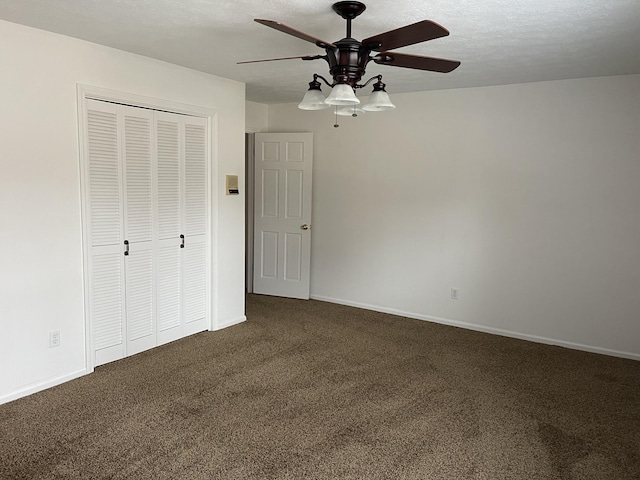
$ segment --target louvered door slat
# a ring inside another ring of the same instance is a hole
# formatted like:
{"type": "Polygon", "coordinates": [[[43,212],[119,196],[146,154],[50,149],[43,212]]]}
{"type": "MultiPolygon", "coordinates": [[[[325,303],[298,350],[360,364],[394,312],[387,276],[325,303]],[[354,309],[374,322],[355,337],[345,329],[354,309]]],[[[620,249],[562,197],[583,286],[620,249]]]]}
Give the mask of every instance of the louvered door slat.
{"type": "Polygon", "coordinates": [[[184,292],[183,296],[185,321],[187,324],[202,320],[206,317],[207,280],[206,276],[207,272],[206,265],[206,244],[203,237],[191,242],[184,252],[184,265],[183,269],[184,275],[184,292]]]}
{"type": "Polygon", "coordinates": [[[181,191],[180,186],[180,151],[179,128],[178,122],[158,120],[156,126],[158,201],[158,226],[160,239],[177,238],[180,234],[181,191]]]}
{"type": "Polygon", "coordinates": [[[207,177],[206,130],[204,124],[186,123],[185,128],[185,231],[188,236],[205,234],[207,222],[207,177]]]}
{"type": "Polygon", "coordinates": [[[175,328],[179,328],[181,324],[181,294],[182,286],[181,263],[181,250],[177,244],[161,247],[158,253],[158,328],[160,332],[175,328]]]}
{"type": "Polygon", "coordinates": [[[132,252],[126,261],[126,288],[127,310],[127,325],[128,341],[133,342],[147,336],[154,334],[153,304],[153,275],[152,250],[142,250],[144,251],[132,252]]]}
{"type": "Polygon", "coordinates": [[[90,284],[91,315],[92,321],[94,344],[94,349],[99,350],[120,345],[123,341],[123,313],[122,284],[123,276],[121,255],[118,253],[94,254],[91,263],[92,272],[90,284]]]}
{"type": "MultiPolygon", "coordinates": [[[[133,115],[125,114],[124,119],[124,151],[126,194],[126,237],[129,242],[150,242],[152,238],[153,210],[152,193],[152,164],[151,141],[151,119],[133,115]]],[[[129,109],[134,111],[139,109],[129,109]]]]}
{"type": "Polygon", "coordinates": [[[121,217],[120,178],[118,152],[117,117],[116,112],[108,112],[90,108],[87,113],[87,137],[89,188],[89,206],[91,246],[118,245],[121,241],[121,217]]]}

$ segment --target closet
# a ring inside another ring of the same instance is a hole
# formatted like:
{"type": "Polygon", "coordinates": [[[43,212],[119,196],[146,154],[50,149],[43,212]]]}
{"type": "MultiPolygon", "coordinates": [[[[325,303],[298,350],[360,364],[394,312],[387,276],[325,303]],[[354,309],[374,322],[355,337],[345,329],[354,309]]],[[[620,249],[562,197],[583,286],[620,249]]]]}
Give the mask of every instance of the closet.
{"type": "Polygon", "coordinates": [[[84,126],[83,180],[86,275],[86,296],[89,334],[93,364],[97,366],[203,330],[208,329],[209,255],[209,183],[208,124],[205,118],[153,110],[88,99],[86,103],[84,126]]]}

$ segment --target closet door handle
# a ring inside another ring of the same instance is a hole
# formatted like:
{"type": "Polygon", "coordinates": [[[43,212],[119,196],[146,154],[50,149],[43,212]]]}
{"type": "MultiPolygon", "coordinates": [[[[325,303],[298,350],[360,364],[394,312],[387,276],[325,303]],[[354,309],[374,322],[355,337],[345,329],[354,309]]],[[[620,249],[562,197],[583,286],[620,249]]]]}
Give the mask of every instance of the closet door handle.
{"type": "Polygon", "coordinates": [[[181,242],[180,248],[185,248],[185,237],[182,233],[180,236],[181,242]]]}
{"type": "Polygon", "coordinates": [[[129,242],[128,240],[124,240],[125,249],[124,254],[126,256],[130,255],[129,254],[129,242]]]}

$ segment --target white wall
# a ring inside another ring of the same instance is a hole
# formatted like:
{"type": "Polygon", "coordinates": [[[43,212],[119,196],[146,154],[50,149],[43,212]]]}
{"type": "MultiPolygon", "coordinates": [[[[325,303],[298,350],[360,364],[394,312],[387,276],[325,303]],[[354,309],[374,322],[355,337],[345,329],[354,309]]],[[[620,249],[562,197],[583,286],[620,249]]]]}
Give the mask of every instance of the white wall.
{"type": "Polygon", "coordinates": [[[246,101],[245,108],[245,124],[246,132],[251,133],[266,132],[268,129],[268,105],[254,102],[246,101]]]}
{"type": "Polygon", "coordinates": [[[85,373],[81,223],[76,85],[80,83],[218,110],[219,123],[218,168],[218,221],[219,283],[217,310],[219,326],[243,320],[244,311],[244,198],[224,195],[224,175],[237,173],[244,182],[244,153],[245,109],[243,84],[139,56],[31,28],[0,21],[0,66],[0,226],[0,403],[85,373]],[[50,330],[61,330],[61,346],[48,348],[50,330]]]}
{"type": "Polygon", "coordinates": [[[535,339],[640,359],[640,75],[393,95],[393,85],[388,88],[398,108],[392,112],[369,113],[357,119],[345,118],[336,130],[331,112],[302,112],[293,104],[269,106],[269,131],[312,131],[315,137],[311,296],[421,318],[535,339]],[[450,287],[459,288],[459,301],[450,300],[450,287]]]}

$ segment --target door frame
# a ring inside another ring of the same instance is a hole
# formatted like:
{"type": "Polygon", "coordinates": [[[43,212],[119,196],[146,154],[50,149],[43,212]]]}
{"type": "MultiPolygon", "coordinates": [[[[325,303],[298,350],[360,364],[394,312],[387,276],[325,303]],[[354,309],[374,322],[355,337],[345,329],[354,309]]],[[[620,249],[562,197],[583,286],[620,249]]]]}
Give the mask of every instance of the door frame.
{"type": "Polygon", "coordinates": [[[254,203],[255,183],[255,163],[254,159],[255,155],[255,133],[261,133],[257,131],[247,131],[245,135],[245,206],[246,210],[245,225],[246,238],[245,247],[246,270],[245,275],[245,287],[246,293],[253,293],[253,279],[254,257],[253,249],[254,243],[254,217],[255,207],[254,203]]]}
{"type": "Polygon", "coordinates": [[[89,261],[89,250],[87,225],[89,221],[88,214],[86,186],[88,182],[86,125],[85,113],[87,106],[86,101],[91,99],[146,109],[164,111],[207,119],[208,131],[207,139],[209,192],[208,205],[209,212],[208,221],[207,275],[210,286],[207,301],[207,318],[206,322],[208,330],[217,330],[219,321],[217,309],[219,292],[218,251],[218,166],[218,113],[215,109],[146,96],[78,83],[77,88],[77,105],[80,188],[82,247],[83,308],[85,332],[85,365],[87,374],[94,371],[92,326],[90,321],[88,297],[89,293],[88,269],[89,261]]]}

